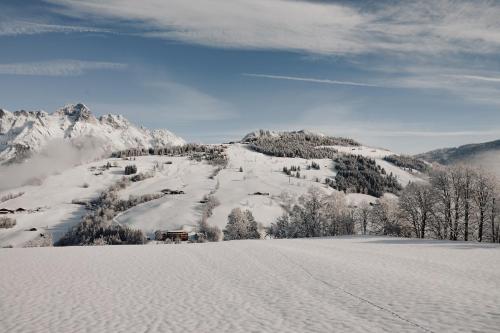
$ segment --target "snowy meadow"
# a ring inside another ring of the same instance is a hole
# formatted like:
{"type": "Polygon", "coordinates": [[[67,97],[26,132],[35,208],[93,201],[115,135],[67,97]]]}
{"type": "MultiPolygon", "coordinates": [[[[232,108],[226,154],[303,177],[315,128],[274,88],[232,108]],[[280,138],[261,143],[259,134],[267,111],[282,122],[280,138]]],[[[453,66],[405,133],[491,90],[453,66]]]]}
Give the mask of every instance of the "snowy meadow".
{"type": "Polygon", "coordinates": [[[131,332],[210,332],[306,332],[497,332],[500,324],[500,247],[490,244],[375,237],[341,237],[337,238],[281,240],[253,240],[181,245],[80,247],[24,249],[0,249],[0,260],[5,274],[0,274],[0,332],[131,332]]]}

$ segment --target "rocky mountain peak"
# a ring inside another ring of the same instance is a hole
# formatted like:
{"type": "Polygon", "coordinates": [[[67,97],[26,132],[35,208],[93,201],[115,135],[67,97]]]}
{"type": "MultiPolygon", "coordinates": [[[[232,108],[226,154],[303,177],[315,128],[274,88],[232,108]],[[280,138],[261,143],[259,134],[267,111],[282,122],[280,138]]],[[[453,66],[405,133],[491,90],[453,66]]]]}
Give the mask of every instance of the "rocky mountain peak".
{"type": "Polygon", "coordinates": [[[81,103],[77,103],[79,104],[69,104],[58,110],[57,113],[60,115],[68,116],[73,118],[76,120],[95,120],[95,118],[89,108],[85,105],[81,103]]]}
{"type": "Polygon", "coordinates": [[[82,141],[103,142],[106,151],[113,151],[134,148],[151,148],[185,144],[184,140],[168,131],[154,131],[136,126],[121,115],[114,115],[110,114],[97,118],[93,115],[88,107],[81,103],[67,105],[50,114],[40,111],[16,111],[12,113],[2,110],[0,114],[0,164],[10,162],[21,161],[29,157],[25,152],[34,153],[42,151],[46,145],[55,140],[63,140],[72,145],[82,141]]]}

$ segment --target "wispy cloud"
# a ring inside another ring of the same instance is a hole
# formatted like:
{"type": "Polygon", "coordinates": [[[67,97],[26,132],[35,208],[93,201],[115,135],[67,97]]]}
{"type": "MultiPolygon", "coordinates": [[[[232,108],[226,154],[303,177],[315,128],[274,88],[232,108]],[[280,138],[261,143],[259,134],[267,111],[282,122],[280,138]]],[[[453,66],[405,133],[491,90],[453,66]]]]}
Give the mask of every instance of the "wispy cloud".
{"type": "Polygon", "coordinates": [[[209,121],[234,118],[236,114],[228,103],[218,98],[190,86],[170,81],[156,81],[144,83],[148,89],[153,89],[157,91],[157,96],[161,96],[158,107],[156,109],[156,113],[161,114],[169,119],[184,121],[209,121]]]}
{"type": "Polygon", "coordinates": [[[0,64],[0,75],[16,75],[39,76],[76,76],[81,75],[88,71],[99,70],[122,70],[126,68],[127,64],[108,62],[87,61],[71,60],[55,60],[53,61],[22,63],[16,63],[0,64]]]}
{"type": "Polygon", "coordinates": [[[486,0],[427,0],[411,2],[379,2],[375,5],[362,7],[344,2],[340,3],[276,0],[213,0],[209,1],[191,0],[89,0],[85,1],[65,0],[46,0],[55,4],[60,12],[78,17],[86,17],[90,14],[95,16],[135,22],[151,36],[181,40],[186,42],[219,47],[289,50],[317,54],[360,54],[385,52],[410,55],[433,55],[461,53],[490,54],[500,51],[500,3],[486,0]]]}
{"type": "Polygon", "coordinates": [[[500,83],[500,77],[483,76],[475,75],[446,75],[449,77],[465,80],[480,81],[491,82],[500,83]]]}
{"type": "Polygon", "coordinates": [[[2,18],[2,22],[0,22],[0,36],[7,36],[30,35],[48,33],[63,33],[86,32],[100,33],[105,32],[109,32],[108,30],[104,29],[90,27],[78,26],[62,25],[52,24],[38,23],[26,21],[22,21],[18,20],[14,21],[2,18]]]}
{"type": "Polygon", "coordinates": [[[130,101],[125,104],[119,103],[114,104],[90,103],[93,108],[106,112],[122,114],[134,121],[141,123],[145,120],[154,119],[154,123],[149,125],[152,127],[167,123],[170,127],[173,123],[180,124],[189,124],[190,126],[211,121],[216,121],[232,119],[238,116],[238,115],[229,103],[191,86],[186,85],[167,80],[155,81],[150,81],[142,82],[139,89],[147,90],[150,97],[146,102],[139,100],[136,102],[130,101]]]}
{"type": "Polygon", "coordinates": [[[478,104],[496,105],[500,105],[500,76],[492,76],[490,70],[474,68],[473,70],[450,66],[452,67],[424,66],[411,66],[399,69],[399,74],[391,79],[391,85],[395,87],[415,89],[441,90],[464,100],[478,104]]]}
{"type": "Polygon", "coordinates": [[[393,130],[381,131],[377,130],[373,131],[369,131],[366,133],[373,135],[391,137],[470,137],[487,136],[498,135],[500,129],[486,129],[488,130],[466,131],[407,131],[393,130]]]}
{"type": "Polygon", "coordinates": [[[246,73],[242,73],[243,76],[261,78],[281,80],[301,81],[315,83],[323,84],[340,85],[358,86],[375,87],[379,87],[379,85],[367,83],[354,82],[348,81],[343,81],[326,79],[310,78],[306,77],[286,76],[279,75],[261,74],[246,73]]]}

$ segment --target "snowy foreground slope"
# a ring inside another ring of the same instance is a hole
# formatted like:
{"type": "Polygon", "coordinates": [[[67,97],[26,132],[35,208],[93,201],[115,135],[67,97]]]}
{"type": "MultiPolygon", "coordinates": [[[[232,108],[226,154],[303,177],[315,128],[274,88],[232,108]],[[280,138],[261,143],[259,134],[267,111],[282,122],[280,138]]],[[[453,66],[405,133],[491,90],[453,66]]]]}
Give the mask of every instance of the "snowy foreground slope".
{"type": "Polygon", "coordinates": [[[12,249],[0,249],[0,261],[3,271],[0,275],[0,331],[9,332],[239,332],[497,332],[500,325],[500,248],[484,244],[414,240],[410,239],[354,237],[350,238],[240,241],[199,244],[134,246],[12,249]]]}

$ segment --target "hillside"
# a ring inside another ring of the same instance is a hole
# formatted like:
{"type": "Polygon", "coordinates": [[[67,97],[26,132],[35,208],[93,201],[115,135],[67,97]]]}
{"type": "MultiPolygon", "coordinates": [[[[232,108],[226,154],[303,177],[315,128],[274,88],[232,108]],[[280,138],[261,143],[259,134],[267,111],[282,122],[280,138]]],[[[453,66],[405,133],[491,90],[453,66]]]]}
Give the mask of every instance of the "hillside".
{"type": "Polygon", "coordinates": [[[498,246],[487,244],[372,237],[352,237],[348,238],[238,241],[202,244],[24,249],[0,249],[0,261],[9,274],[0,274],[2,297],[0,304],[0,332],[102,332],[106,331],[165,332],[207,331],[233,332],[497,332],[500,325],[500,290],[497,285],[500,280],[498,246]]]}
{"type": "MultiPolygon", "coordinates": [[[[119,214],[114,220],[118,223],[140,229],[151,237],[156,229],[190,228],[198,223],[202,214],[204,197],[211,194],[221,203],[213,209],[213,215],[207,220],[210,224],[224,228],[229,212],[234,208],[250,209],[259,223],[267,227],[282,214],[282,206],[304,194],[312,187],[327,194],[337,192],[334,188],[325,184],[326,179],[336,179],[335,162],[328,158],[311,160],[295,157],[278,157],[266,155],[252,150],[248,144],[235,143],[224,146],[228,164],[223,168],[188,156],[149,155],[120,158],[111,158],[75,166],[51,175],[44,179],[41,184],[28,184],[0,192],[0,198],[9,194],[24,193],[20,196],[0,203],[0,208],[15,210],[22,207],[25,211],[7,215],[17,219],[17,225],[9,229],[0,229],[0,246],[21,246],[41,233],[51,233],[55,242],[72,226],[80,222],[82,216],[88,213],[84,205],[78,204],[96,198],[103,191],[123,177],[125,165],[136,164],[139,174],[154,171],[153,177],[134,182],[118,193],[121,199],[159,193],[163,190],[184,191],[178,195],[167,195],[131,208],[119,214]],[[284,174],[283,168],[300,167],[300,177],[284,174]],[[320,169],[310,168],[313,161],[320,169]],[[35,227],[37,231],[26,231],[35,227]],[[106,169],[108,162],[112,167],[106,169]]],[[[393,154],[389,151],[363,146],[334,146],[339,155],[359,155],[372,158],[388,174],[392,174],[402,187],[410,181],[422,181],[418,172],[409,172],[383,160],[384,156],[393,154]]],[[[374,202],[376,198],[367,194],[347,192],[346,199],[350,205],[357,205],[363,201],[374,202]]]]}
{"type": "Polygon", "coordinates": [[[135,126],[122,116],[109,114],[96,118],[84,104],[70,104],[50,114],[42,111],[19,111],[11,112],[0,109],[0,164],[5,163],[20,161],[46,149],[56,150],[63,145],[68,144],[76,149],[90,151],[94,157],[101,157],[115,150],[137,147],[150,148],[185,144],[184,140],[166,130],[152,130],[135,126]]]}
{"type": "Polygon", "coordinates": [[[479,166],[500,175],[500,140],[496,140],[489,142],[463,145],[458,147],[438,149],[417,155],[417,157],[425,160],[429,162],[436,162],[444,165],[448,165],[462,163],[479,166]]]}

